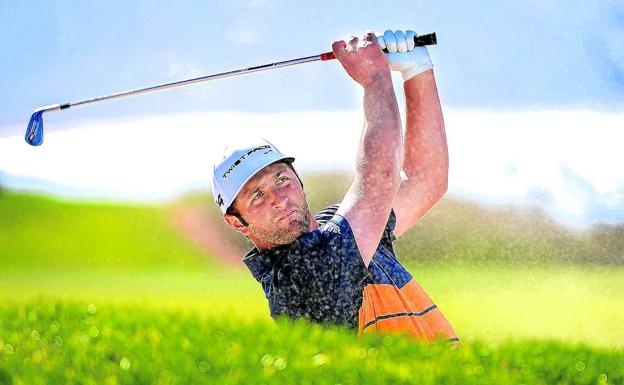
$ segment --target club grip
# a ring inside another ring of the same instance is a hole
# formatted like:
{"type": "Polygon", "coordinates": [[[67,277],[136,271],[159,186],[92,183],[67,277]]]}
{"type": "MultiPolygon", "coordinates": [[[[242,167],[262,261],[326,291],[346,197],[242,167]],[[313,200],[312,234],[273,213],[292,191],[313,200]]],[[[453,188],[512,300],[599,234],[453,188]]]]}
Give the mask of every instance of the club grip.
{"type": "MultiPolygon", "coordinates": [[[[437,37],[435,32],[417,36],[414,39],[415,46],[419,46],[436,45],[437,43],[437,37]]],[[[335,59],[334,53],[332,52],[321,53],[321,61],[331,60],[335,59]]],[[[385,53],[388,53],[387,49],[381,50],[385,53]]]]}
{"type": "Polygon", "coordinates": [[[437,45],[437,36],[435,32],[426,34],[418,36],[414,37],[415,46],[437,45]]]}

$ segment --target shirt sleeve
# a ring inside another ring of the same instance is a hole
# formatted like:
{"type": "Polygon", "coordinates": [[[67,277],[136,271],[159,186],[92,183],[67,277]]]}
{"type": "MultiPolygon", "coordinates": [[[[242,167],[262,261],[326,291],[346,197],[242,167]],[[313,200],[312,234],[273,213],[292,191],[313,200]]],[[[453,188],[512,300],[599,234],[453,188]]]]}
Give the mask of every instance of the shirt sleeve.
{"type": "Polygon", "coordinates": [[[382,237],[382,241],[383,241],[391,243],[398,238],[394,235],[394,231],[396,224],[396,216],[394,210],[395,209],[391,209],[387,223],[382,237]]]}
{"type": "Polygon", "coordinates": [[[284,282],[290,282],[292,286],[285,289],[289,292],[290,298],[299,298],[299,306],[288,306],[285,311],[291,316],[302,316],[318,322],[332,322],[357,327],[357,315],[362,302],[362,292],[369,273],[362,259],[349,223],[342,215],[335,214],[331,219],[319,228],[300,237],[293,245],[280,272],[286,276],[284,282]]]}

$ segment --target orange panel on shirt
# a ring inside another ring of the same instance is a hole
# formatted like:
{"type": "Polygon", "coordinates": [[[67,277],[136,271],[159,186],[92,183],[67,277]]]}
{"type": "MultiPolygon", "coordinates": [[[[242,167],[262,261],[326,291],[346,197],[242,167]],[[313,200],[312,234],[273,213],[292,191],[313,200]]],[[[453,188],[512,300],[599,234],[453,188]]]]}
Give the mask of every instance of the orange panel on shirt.
{"type": "Polygon", "coordinates": [[[363,291],[363,301],[359,311],[358,336],[368,333],[406,333],[420,341],[432,341],[440,339],[457,341],[457,337],[450,324],[425,292],[412,278],[405,286],[399,288],[391,284],[372,284],[366,285],[363,291]]]}

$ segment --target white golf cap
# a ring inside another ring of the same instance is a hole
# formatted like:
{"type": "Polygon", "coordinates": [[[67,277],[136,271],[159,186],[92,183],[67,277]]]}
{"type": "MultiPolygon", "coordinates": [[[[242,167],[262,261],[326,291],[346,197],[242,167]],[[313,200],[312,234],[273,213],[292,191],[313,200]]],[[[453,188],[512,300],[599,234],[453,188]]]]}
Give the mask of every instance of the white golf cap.
{"type": "Polygon", "coordinates": [[[284,156],[273,144],[264,139],[259,139],[254,141],[227,147],[224,149],[223,154],[215,163],[213,168],[212,191],[213,198],[221,210],[223,215],[225,213],[247,181],[264,168],[269,165],[278,161],[283,160],[289,162],[293,162],[296,158],[284,156]]]}

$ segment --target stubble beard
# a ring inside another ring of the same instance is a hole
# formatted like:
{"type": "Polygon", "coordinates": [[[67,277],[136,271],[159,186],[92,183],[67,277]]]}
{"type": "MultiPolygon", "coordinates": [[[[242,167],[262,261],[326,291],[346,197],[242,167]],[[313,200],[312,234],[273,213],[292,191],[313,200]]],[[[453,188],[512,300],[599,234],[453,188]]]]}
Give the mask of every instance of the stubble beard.
{"type": "Polygon", "coordinates": [[[310,231],[311,225],[312,215],[306,202],[304,209],[304,216],[300,219],[284,220],[289,222],[286,228],[277,226],[273,226],[269,228],[261,228],[249,223],[249,229],[254,235],[256,237],[266,242],[279,245],[288,244],[293,242],[303,233],[310,231]]]}

